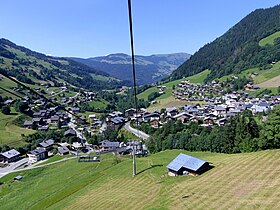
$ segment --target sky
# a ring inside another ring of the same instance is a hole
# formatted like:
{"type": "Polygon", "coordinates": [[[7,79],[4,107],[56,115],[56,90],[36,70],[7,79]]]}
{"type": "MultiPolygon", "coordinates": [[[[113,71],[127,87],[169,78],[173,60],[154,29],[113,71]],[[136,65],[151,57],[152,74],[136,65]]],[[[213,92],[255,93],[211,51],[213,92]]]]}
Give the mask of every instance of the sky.
{"type": "MultiPolygon", "coordinates": [[[[35,51],[56,56],[75,57],[79,57],[86,58],[107,55],[113,53],[123,53],[130,54],[130,45],[127,0],[0,0],[1,9],[0,16],[0,38],[5,38],[17,44],[28,48],[35,51]]],[[[243,18],[255,9],[272,7],[280,3],[280,1],[272,0],[132,0],[133,25],[135,48],[135,54],[142,55],[147,55],[163,53],[168,53],[185,52],[193,54],[201,47],[219,37],[243,18]]]]}

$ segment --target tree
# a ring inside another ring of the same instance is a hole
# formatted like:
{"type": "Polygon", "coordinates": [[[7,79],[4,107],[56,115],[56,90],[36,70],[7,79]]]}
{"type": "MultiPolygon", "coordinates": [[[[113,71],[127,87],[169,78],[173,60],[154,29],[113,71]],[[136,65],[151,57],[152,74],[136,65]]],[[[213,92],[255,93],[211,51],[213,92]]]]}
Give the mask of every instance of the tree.
{"type": "Polygon", "coordinates": [[[280,106],[278,106],[274,108],[274,109],[268,116],[268,120],[265,122],[263,127],[260,133],[260,137],[258,141],[258,145],[261,149],[265,149],[280,148],[280,106]]]}
{"type": "Polygon", "coordinates": [[[28,110],[28,104],[24,102],[18,101],[17,100],[14,104],[14,107],[17,112],[21,112],[22,114],[27,108],[28,110]]]}
{"type": "Polygon", "coordinates": [[[5,105],[1,108],[2,113],[6,115],[10,114],[11,110],[9,106],[5,105]]]}

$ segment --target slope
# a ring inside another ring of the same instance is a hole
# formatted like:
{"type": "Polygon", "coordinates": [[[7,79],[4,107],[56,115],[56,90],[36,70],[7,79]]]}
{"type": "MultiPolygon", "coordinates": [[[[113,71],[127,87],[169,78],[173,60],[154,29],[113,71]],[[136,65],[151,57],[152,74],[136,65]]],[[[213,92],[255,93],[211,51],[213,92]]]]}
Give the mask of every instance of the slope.
{"type": "Polygon", "coordinates": [[[124,83],[116,79],[111,77],[106,73],[74,61],[63,58],[46,56],[46,55],[32,51],[24,47],[17,45],[6,39],[0,39],[0,70],[14,77],[20,81],[31,85],[38,84],[48,84],[56,86],[60,86],[66,83],[76,87],[94,90],[115,88],[123,85],[124,83]]]}
{"type": "Polygon", "coordinates": [[[20,203],[22,209],[140,209],[232,209],[241,208],[254,209],[261,208],[266,209],[279,208],[280,182],[279,176],[280,164],[280,155],[279,150],[273,150],[231,155],[206,152],[190,152],[178,150],[162,152],[142,158],[137,159],[138,173],[137,177],[132,177],[131,160],[123,160],[120,164],[114,165],[116,159],[109,154],[104,155],[101,163],[79,163],[75,160],[71,160],[54,165],[22,172],[17,172],[3,177],[0,181],[5,183],[0,186],[0,193],[1,209],[12,209],[20,203]],[[183,176],[179,177],[166,177],[166,165],[181,152],[192,155],[212,162],[215,167],[209,171],[198,177],[183,176]],[[22,181],[13,183],[12,179],[17,175],[23,175],[22,181]]]}
{"type": "MultiPolygon", "coordinates": [[[[154,83],[168,76],[180,65],[188,59],[190,55],[186,53],[176,53],[172,54],[159,54],[148,56],[135,55],[137,77],[137,81],[139,85],[145,84],[149,84],[154,83]]],[[[125,80],[131,80],[131,57],[128,55],[120,53],[112,54],[105,56],[98,57],[85,59],[79,58],[69,58],[71,59],[80,62],[84,64],[101,70],[117,78],[125,80]]]]}
{"type": "Polygon", "coordinates": [[[169,79],[173,80],[187,76],[193,75],[206,69],[212,70],[207,79],[208,81],[217,78],[233,73],[237,74],[246,69],[256,67],[266,68],[270,63],[280,60],[280,42],[276,32],[280,31],[280,18],[279,14],[280,10],[280,5],[266,9],[258,9],[251,13],[230,29],[223,35],[212,42],[202,47],[187,61],[171,74],[169,79]],[[266,45],[264,39],[259,46],[259,42],[272,34],[275,35],[267,40],[273,38],[273,44],[266,45]]]}

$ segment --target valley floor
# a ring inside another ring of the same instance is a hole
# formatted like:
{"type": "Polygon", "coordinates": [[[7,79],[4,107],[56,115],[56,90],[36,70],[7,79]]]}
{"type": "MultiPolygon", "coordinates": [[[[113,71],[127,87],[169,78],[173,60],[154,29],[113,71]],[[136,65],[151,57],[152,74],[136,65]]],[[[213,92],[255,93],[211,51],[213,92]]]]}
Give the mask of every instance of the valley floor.
{"type": "Polygon", "coordinates": [[[274,150],[251,153],[229,155],[206,152],[188,152],[179,150],[161,152],[144,158],[137,159],[137,167],[138,173],[137,177],[132,177],[132,161],[124,158],[121,163],[115,165],[116,159],[110,154],[103,155],[101,163],[78,163],[75,159],[32,170],[10,174],[0,179],[4,184],[0,185],[0,195],[1,209],[14,209],[20,204],[22,209],[130,209],[245,209],[254,209],[258,208],[271,209],[280,209],[280,150],[274,150]],[[186,153],[212,162],[215,167],[202,175],[197,177],[184,176],[180,177],[166,177],[166,165],[181,152],[186,153]],[[22,181],[15,182],[11,180],[18,175],[23,175],[22,181]]]}

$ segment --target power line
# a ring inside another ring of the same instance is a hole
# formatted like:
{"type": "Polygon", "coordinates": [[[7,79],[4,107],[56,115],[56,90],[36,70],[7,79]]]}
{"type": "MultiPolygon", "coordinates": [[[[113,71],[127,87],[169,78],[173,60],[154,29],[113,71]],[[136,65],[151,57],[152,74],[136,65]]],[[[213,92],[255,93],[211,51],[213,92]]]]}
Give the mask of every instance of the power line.
{"type": "Polygon", "coordinates": [[[0,87],[0,89],[1,89],[13,95],[22,99],[24,99],[24,97],[20,96],[19,95],[8,90],[2,87],[0,87]]]}
{"type": "MultiPolygon", "coordinates": [[[[130,42],[132,63],[133,79],[134,97],[135,102],[136,116],[136,125],[138,125],[138,110],[136,88],[136,78],[135,63],[134,48],[133,31],[132,14],[131,0],[128,0],[128,7],[129,17],[130,35],[130,42]]],[[[136,176],[136,165],[135,148],[135,139],[133,142],[133,176],[136,176]]]]}
{"type": "MultiPolygon", "coordinates": [[[[21,86],[30,91],[41,98],[45,99],[48,102],[54,105],[54,106],[58,106],[61,104],[58,104],[49,99],[43,95],[34,90],[26,85],[22,83],[10,76],[1,69],[0,70],[0,74],[1,74],[5,77],[16,83],[21,86]]],[[[70,114],[75,116],[75,117],[79,118],[81,117],[77,115],[73,113],[72,113],[63,107],[60,107],[61,109],[70,114]]]]}

